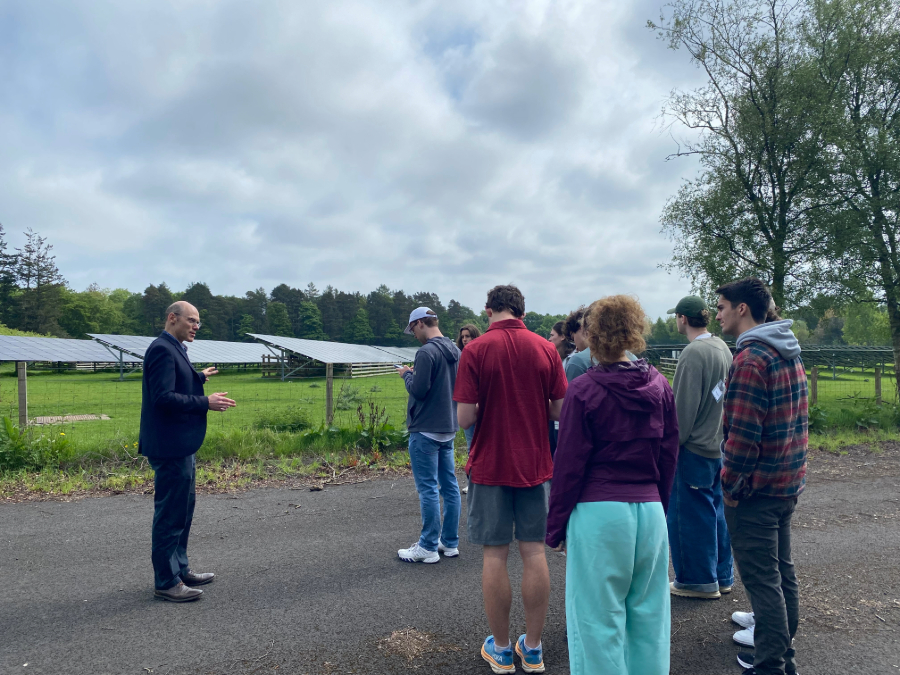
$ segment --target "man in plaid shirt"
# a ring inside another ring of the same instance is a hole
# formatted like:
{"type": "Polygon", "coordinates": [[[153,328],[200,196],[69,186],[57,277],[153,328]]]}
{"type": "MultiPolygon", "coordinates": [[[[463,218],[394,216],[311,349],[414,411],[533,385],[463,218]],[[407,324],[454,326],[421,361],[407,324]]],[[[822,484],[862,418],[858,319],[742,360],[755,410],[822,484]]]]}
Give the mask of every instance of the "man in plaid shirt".
{"type": "Polygon", "coordinates": [[[755,644],[756,654],[739,654],[738,661],[746,675],[794,675],[796,671],[792,641],[799,623],[798,585],[791,556],[791,520],[799,494],[803,491],[807,464],[808,420],[807,383],[799,344],[790,329],[793,322],[778,320],[770,292],[759,278],[746,278],[718,288],[717,317],[725,334],[737,336],[737,348],[725,391],[722,484],[726,517],[735,559],[754,612],[755,623],[749,644],[755,644]]]}

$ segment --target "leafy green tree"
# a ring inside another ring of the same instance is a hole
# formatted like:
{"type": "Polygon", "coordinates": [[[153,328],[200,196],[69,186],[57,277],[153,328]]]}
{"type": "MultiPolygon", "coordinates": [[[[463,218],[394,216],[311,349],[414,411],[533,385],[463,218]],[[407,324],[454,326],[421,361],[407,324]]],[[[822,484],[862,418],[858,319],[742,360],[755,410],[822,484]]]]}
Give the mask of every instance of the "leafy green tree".
{"type": "Polygon", "coordinates": [[[270,334],[280,336],[293,337],[294,335],[287,308],[283,303],[275,301],[268,303],[267,317],[270,334]]]}
{"type": "Polygon", "coordinates": [[[842,329],[843,340],[849,345],[878,346],[891,344],[891,333],[887,311],[871,302],[856,302],[848,305],[842,329]]]}
{"type": "Polygon", "coordinates": [[[237,332],[238,334],[238,340],[246,342],[252,342],[255,340],[247,334],[252,333],[258,333],[255,326],[254,318],[248,314],[243,314],[240,320],[237,332]]]}
{"type": "Polygon", "coordinates": [[[684,185],[666,205],[660,222],[676,244],[671,267],[690,277],[694,287],[708,295],[717,285],[748,274],[758,275],[770,284],[777,306],[797,305],[827,279],[821,271],[832,259],[825,254],[835,205],[824,196],[823,177],[829,169],[829,135],[834,122],[830,109],[841,70],[838,60],[832,59],[823,70],[803,37],[809,16],[808,5],[787,0],[675,0],[669,16],[649,25],[674,49],[683,49],[706,76],[706,84],[691,92],[675,91],[667,103],[667,113],[680,125],[696,133],[674,156],[698,155],[702,174],[684,185]]]}
{"type": "Polygon", "coordinates": [[[258,289],[245,293],[244,304],[244,313],[253,317],[254,324],[256,328],[254,332],[266,334],[268,330],[266,314],[268,303],[268,295],[263,287],[258,289]]]}
{"type": "MultiPolygon", "coordinates": [[[[837,155],[833,171],[828,174],[827,183],[833,197],[845,206],[835,240],[840,263],[837,279],[846,292],[859,298],[874,290],[886,308],[898,386],[900,390],[900,229],[900,88],[900,4],[887,0],[857,0],[853,1],[821,0],[816,3],[816,21],[809,40],[819,52],[823,63],[843,62],[836,109],[839,119],[832,139],[837,155]]],[[[851,336],[857,330],[850,325],[851,336]]]]}
{"type": "Polygon", "coordinates": [[[805,322],[801,318],[793,321],[792,330],[798,341],[802,343],[808,342],[811,334],[805,322]]]}
{"type": "Polygon", "coordinates": [[[390,340],[396,340],[399,335],[399,331],[394,320],[393,309],[393,300],[391,290],[383,284],[366,297],[366,307],[372,329],[376,337],[387,344],[391,344],[390,340]]]}
{"type": "Polygon", "coordinates": [[[314,340],[327,340],[328,336],[324,332],[321,313],[314,302],[308,300],[300,304],[298,312],[298,322],[300,327],[296,335],[299,338],[314,340]]]}
{"type": "Polygon", "coordinates": [[[164,281],[159,286],[149,285],[144,291],[142,299],[142,311],[144,326],[147,335],[157,335],[164,329],[166,318],[166,310],[174,300],[174,296],[164,281]]]}

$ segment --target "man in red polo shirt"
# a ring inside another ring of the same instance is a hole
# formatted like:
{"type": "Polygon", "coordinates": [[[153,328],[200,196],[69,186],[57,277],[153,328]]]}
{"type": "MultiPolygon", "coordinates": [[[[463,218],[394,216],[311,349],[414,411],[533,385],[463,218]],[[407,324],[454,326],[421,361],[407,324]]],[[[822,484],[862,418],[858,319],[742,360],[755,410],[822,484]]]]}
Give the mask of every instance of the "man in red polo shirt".
{"type": "Polygon", "coordinates": [[[522,595],[526,619],[526,633],[518,639],[515,649],[526,672],[543,672],[541,637],[549,601],[549,574],[544,547],[549,487],[553,471],[547,431],[549,420],[558,420],[566,388],[566,378],[558,352],[551,343],[527,329],[521,319],[525,315],[523,294],[514,286],[497,286],[489,291],[485,308],[490,325],[485,335],[468,344],[461,357],[453,396],[458,405],[458,422],[463,429],[476,424],[466,471],[470,486],[467,503],[467,529],[470,542],[484,546],[483,593],[488,622],[493,634],[486,639],[480,653],[496,673],[514,672],[513,649],[509,637],[509,616],[511,605],[511,588],[507,568],[509,547],[515,535],[523,563],[522,595]]]}

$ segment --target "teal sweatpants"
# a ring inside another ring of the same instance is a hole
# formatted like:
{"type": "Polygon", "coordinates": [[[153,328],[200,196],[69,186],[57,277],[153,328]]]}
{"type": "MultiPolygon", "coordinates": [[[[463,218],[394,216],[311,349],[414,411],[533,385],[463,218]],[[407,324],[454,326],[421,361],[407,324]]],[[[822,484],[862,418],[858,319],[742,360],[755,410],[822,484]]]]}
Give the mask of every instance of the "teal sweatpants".
{"type": "Polygon", "coordinates": [[[670,611],[668,539],[665,515],[661,503],[586,502],[577,504],[568,522],[567,535],[566,608],[570,669],[571,675],[668,675],[670,666],[670,611]]]}

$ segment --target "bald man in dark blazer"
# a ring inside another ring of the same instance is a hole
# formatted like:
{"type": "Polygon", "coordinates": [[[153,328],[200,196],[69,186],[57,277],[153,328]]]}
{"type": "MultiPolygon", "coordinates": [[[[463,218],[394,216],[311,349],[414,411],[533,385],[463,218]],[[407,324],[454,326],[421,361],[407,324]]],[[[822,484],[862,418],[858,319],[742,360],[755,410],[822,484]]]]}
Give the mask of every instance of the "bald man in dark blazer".
{"type": "Polygon", "coordinates": [[[195,573],[188,567],[187,546],[195,504],[195,454],[205,438],[208,410],[223,411],[235,405],[234,401],[225,397],[226,392],[204,395],[204,382],[219,371],[211,367],[199,372],[191,365],[184,342],[192,342],[200,325],[198,309],[180,300],[167,309],[166,328],[145,352],[143,374],[139,452],[147,458],[155,473],[154,512],[151,555],[154,571],[156,597],[175,602],[184,602],[198,599],[203,593],[194,586],[210,583],[216,576],[212,573],[195,573]]]}

